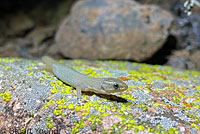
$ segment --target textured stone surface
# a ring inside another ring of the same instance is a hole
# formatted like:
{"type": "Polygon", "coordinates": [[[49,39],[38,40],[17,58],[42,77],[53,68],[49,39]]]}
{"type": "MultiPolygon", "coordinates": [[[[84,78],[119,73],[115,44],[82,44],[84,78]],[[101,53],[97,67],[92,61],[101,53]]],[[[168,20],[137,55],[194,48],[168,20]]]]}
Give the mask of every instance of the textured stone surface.
{"type": "Polygon", "coordinates": [[[191,52],[192,51],[196,51],[196,49],[200,49],[200,13],[198,14],[193,14],[189,16],[179,17],[176,18],[177,25],[176,23],[176,25],[178,30],[177,31],[176,36],[179,42],[178,46],[187,50],[191,52]]]}
{"type": "Polygon", "coordinates": [[[200,50],[198,50],[194,52],[190,57],[191,61],[195,64],[195,69],[199,71],[200,71],[200,50]]]}
{"type": "Polygon", "coordinates": [[[174,51],[173,53],[169,58],[167,65],[171,65],[170,66],[182,69],[194,69],[195,65],[194,67],[194,64],[191,64],[190,57],[190,55],[188,51],[186,50],[181,50],[179,51],[174,51]]]}
{"type": "Polygon", "coordinates": [[[55,28],[54,27],[50,27],[50,26],[48,27],[38,27],[34,29],[34,30],[30,32],[31,33],[27,35],[27,39],[31,41],[34,47],[36,47],[43,43],[45,39],[46,41],[48,38],[52,38],[54,35],[55,28]]]}
{"type": "Polygon", "coordinates": [[[174,51],[174,52],[169,58],[167,65],[171,65],[170,66],[182,69],[185,69],[196,70],[200,71],[200,50],[197,50],[193,52],[189,52],[188,50],[184,49],[185,50],[180,50],[174,51]]]}
{"type": "Polygon", "coordinates": [[[23,35],[25,31],[29,30],[34,27],[35,24],[33,20],[29,17],[23,13],[19,12],[21,13],[17,13],[14,15],[7,16],[6,18],[3,18],[3,20],[0,20],[0,26],[1,30],[0,31],[0,35],[4,37],[6,35],[12,36],[15,35],[23,35]]]}
{"type": "Polygon", "coordinates": [[[56,36],[56,41],[62,54],[67,57],[74,58],[102,59],[126,59],[140,61],[144,60],[152,56],[163,44],[169,33],[168,33],[173,17],[167,12],[162,10],[156,6],[151,5],[141,5],[133,1],[125,0],[87,0],[85,1],[78,1],[73,7],[69,16],[64,20],[59,29],[56,36]]]}
{"type": "Polygon", "coordinates": [[[97,94],[90,92],[82,92],[82,98],[77,101],[76,90],[68,85],[59,80],[51,73],[40,70],[43,65],[40,61],[32,61],[23,59],[5,58],[0,58],[0,133],[22,133],[28,131],[27,133],[39,134],[50,133],[65,133],[69,134],[82,133],[92,134],[103,133],[115,133],[130,134],[138,132],[142,134],[147,133],[162,133],[177,134],[175,133],[189,134],[193,133],[196,134],[200,133],[200,101],[199,97],[200,93],[200,72],[183,70],[178,70],[165,66],[154,66],[145,64],[141,64],[129,62],[105,61],[92,61],[80,60],[64,61],[80,72],[90,77],[116,77],[121,79],[129,86],[128,90],[110,95],[101,94],[97,94]]]}

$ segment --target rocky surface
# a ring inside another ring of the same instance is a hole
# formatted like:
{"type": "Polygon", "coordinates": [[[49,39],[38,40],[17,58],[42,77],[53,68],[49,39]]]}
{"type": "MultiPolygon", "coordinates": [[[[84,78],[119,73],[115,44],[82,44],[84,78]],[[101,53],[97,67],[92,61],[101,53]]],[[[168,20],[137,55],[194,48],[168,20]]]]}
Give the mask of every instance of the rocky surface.
{"type": "MultiPolygon", "coordinates": [[[[160,13],[164,15],[160,10],[164,9],[173,14],[176,23],[171,24],[175,27],[174,34],[169,35],[164,45],[157,45],[157,42],[149,46],[160,47],[151,57],[152,49],[146,49],[149,47],[138,45],[150,36],[148,36],[138,38],[136,45],[127,49],[126,51],[133,51],[135,58],[134,60],[144,58],[148,60],[142,60],[142,62],[152,64],[166,64],[175,67],[179,67],[183,69],[192,69],[199,70],[199,57],[197,53],[200,49],[199,45],[200,43],[200,18],[199,14],[200,8],[196,6],[192,9],[192,15],[188,16],[184,13],[184,8],[183,6],[184,0],[165,1],[155,0],[135,0],[143,4],[147,4],[149,6],[136,4],[135,2],[131,2],[136,8],[133,10],[141,16],[139,17],[135,17],[133,22],[141,22],[142,27],[135,31],[134,35],[130,32],[125,35],[127,29],[120,31],[120,36],[116,36],[116,34],[110,32],[115,32],[117,28],[112,26],[117,26],[121,27],[121,24],[128,24],[124,27],[131,26],[124,21],[122,22],[117,19],[107,19],[105,16],[101,17],[100,15],[104,15],[108,12],[111,14],[108,17],[112,18],[112,15],[120,15],[115,17],[124,20],[126,16],[120,16],[122,10],[131,12],[132,8],[126,10],[126,8],[120,7],[116,10],[117,5],[116,0],[113,8],[107,9],[111,5],[107,5],[103,8],[101,1],[95,0],[97,4],[84,6],[89,10],[82,13],[89,23],[86,25],[80,25],[82,26],[77,33],[81,34],[78,44],[87,42],[82,40],[83,38],[90,42],[86,45],[81,45],[85,47],[92,44],[96,44],[89,47],[91,51],[80,48],[73,51],[80,57],[84,55],[94,58],[96,56],[89,56],[97,50],[101,54],[96,57],[106,56],[105,53],[108,53],[109,57],[115,59],[111,56],[119,56],[127,54],[129,56],[126,52],[122,54],[124,44],[127,46],[134,42],[128,42],[134,39],[133,36],[138,36],[137,31],[141,31],[158,22],[153,15],[160,13]],[[99,35],[85,36],[89,29],[91,34],[95,31],[101,31],[99,35]],[[99,8],[106,9],[105,11],[95,10],[89,8],[96,5],[100,4],[99,8]],[[95,19],[95,13],[99,13],[100,19],[97,22],[93,23],[95,19]],[[125,41],[120,39],[122,38],[130,40],[118,47],[114,47],[125,41]],[[103,44],[110,47],[98,48],[103,44]],[[135,51],[140,49],[145,48],[144,52],[135,51]],[[154,13],[154,11],[157,7],[159,6],[158,12],[154,13]],[[148,58],[143,56],[147,53],[150,54],[148,58]],[[148,15],[152,23],[148,24],[148,15]],[[148,4],[156,4],[156,8],[148,4]],[[107,49],[103,54],[101,49],[107,49]],[[82,49],[84,54],[78,52],[82,49]],[[102,32],[106,35],[99,36],[102,32]],[[142,12],[141,9],[145,9],[145,12],[142,12]],[[94,27],[95,23],[99,24],[94,27]],[[150,10],[146,8],[150,6],[150,10]],[[113,31],[109,29],[116,29],[113,31]],[[113,55],[117,53],[120,55],[113,55]],[[144,14],[147,10],[148,13],[144,14]],[[91,16],[88,19],[87,16],[91,16]],[[112,42],[107,45],[108,42],[112,42]],[[111,49],[111,51],[107,50],[111,49]]],[[[65,57],[60,52],[63,48],[59,49],[57,44],[54,43],[55,33],[61,21],[68,16],[69,11],[76,0],[65,0],[59,1],[45,0],[39,1],[41,0],[23,0],[17,1],[7,0],[0,2],[0,57],[13,57],[36,58],[47,54],[53,57],[61,58],[65,57]]],[[[65,20],[70,22],[69,27],[77,25],[77,17],[73,20],[65,20]]],[[[158,33],[159,27],[152,32],[153,33],[158,33]]],[[[70,33],[69,37],[73,36],[70,40],[74,40],[74,36],[70,33]]],[[[150,40],[154,39],[154,36],[147,39],[150,40]]],[[[82,8],[77,10],[85,11],[82,8]]],[[[154,26],[151,27],[155,28],[160,25],[154,26]]],[[[77,11],[73,11],[75,15],[77,11]]],[[[151,36],[157,35],[156,34],[152,34],[151,36]]],[[[149,44],[149,41],[144,43],[149,44]]],[[[83,16],[79,17],[83,19],[83,16]]]]}
{"type": "Polygon", "coordinates": [[[179,48],[184,49],[188,51],[192,52],[197,49],[200,49],[200,15],[198,14],[192,14],[194,15],[187,16],[176,18],[177,26],[177,38],[179,42],[178,46],[179,48]]]}
{"type": "Polygon", "coordinates": [[[195,51],[191,53],[187,50],[185,49],[183,50],[175,51],[170,57],[167,64],[174,67],[182,69],[196,70],[200,71],[200,62],[199,64],[200,58],[200,51],[198,50],[195,51]]]}
{"type": "Polygon", "coordinates": [[[156,6],[150,5],[141,5],[136,2],[132,1],[114,0],[95,0],[97,1],[89,0],[84,1],[79,1],[72,7],[71,13],[64,21],[61,25],[56,35],[56,43],[59,47],[60,52],[66,57],[75,58],[100,59],[125,59],[130,60],[141,61],[146,59],[152,56],[155,52],[161,48],[169,34],[169,30],[173,19],[172,15],[168,12],[161,9],[156,6]]]}
{"type": "Polygon", "coordinates": [[[167,66],[168,65],[179,68],[186,69],[200,70],[198,60],[199,62],[199,57],[197,54],[200,48],[200,17],[199,12],[200,14],[200,9],[198,6],[194,6],[192,10],[192,14],[188,17],[184,12],[185,9],[183,5],[184,1],[183,0],[167,1],[159,1],[147,0],[143,0],[139,2],[146,3],[153,3],[158,5],[170,11],[174,14],[175,18],[174,24],[173,25],[176,29],[175,35],[174,37],[176,38],[177,42],[176,48],[172,54],[168,56],[167,66]]]}
{"type": "Polygon", "coordinates": [[[71,6],[76,0],[65,0],[59,1],[45,0],[39,1],[41,0],[33,0],[35,1],[26,0],[16,1],[8,0],[6,1],[1,1],[0,4],[0,57],[15,57],[34,58],[42,56],[40,55],[50,54],[55,57],[59,57],[58,51],[53,51],[54,45],[54,33],[56,29],[63,17],[67,15],[69,11],[71,6]]]}
{"type": "MultiPolygon", "coordinates": [[[[8,37],[4,43],[2,43],[3,45],[1,46],[0,44],[0,57],[19,57],[30,58],[39,57],[43,55],[48,54],[51,47],[53,43],[53,39],[55,30],[55,27],[51,26],[42,26],[40,27],[36,27],[27,34],[26,35],[25,37],[8,37]]],[[[53,55],[53,52],[52,53],[53,55]]]]}
{"type": "MultiPolygon", "coordinates": [[[[153,0],[134,0],[136,1],[143,4],[153,4],[158,5],[158,6],[163,8],[173,13],[174,15],[179,16],[184,14],[186,15],[184,11],[182,10],[185,10],[184,3],[187,0],[177,0],[169,1],[153,0]]],[[[199,7],[195,5],[194,7],[193,5],[192,12],[192,13],[197,14],[200,12],[200,8],[199,7]]]]}
{"type": "Polygon", "coordinates": [[[25,32],[33,28],[35,24],[34,23],[32,19],[23,13],[17,13],[14,15],[8,15],[7,17],[1,18],[4,20],[0,20],[0,26],[1,30],[0,33],[0,37],[13,36],[15,35],[18,36],[24,35],[24,31],[25,32]]]}
{"type": "Polygon", "coordinates": [[[129,62],[105,61],[88,61],[84,60],[60,61],[72,66],[74,69],[91,77],[107,77],[109,76],[121,78],[129,86],[128,90],[120,93],[116,93],[112,95],[97,94],[90,92],[84,92],[81,99],[77,102],[76,90],[60,81],[51,73],[39,69],[44,65],[39,60],[35,61],[31,61],[23,59],[9,58],[0,58],[0,133],[7,132],[23,133],[27,132],[35,134],[48,132],[61,133],[88,133],[92,134],[101,133],[120,133],[124,134],[131,133],[185,133],[185,134],[200,133],[200,102],[199,98],[200,92],[200,73],[193,71],[178,70],[165,66],[154,66],[145,64],[141,64],[129,62]]]}
{"type": "Polygon", "coordinates": [[[185,69],[187,69],[200,70],[199,60],[200,42],[200,15],[196,14],[192,14],[191,16],[183,17],[176,18],[177,34],[176,32],[178,42],[179,42],[177,46],[179,50],[174,51],[174,53],[170,56],[168,61],[167,64],[171,66],[180,68],[185,69]]]}

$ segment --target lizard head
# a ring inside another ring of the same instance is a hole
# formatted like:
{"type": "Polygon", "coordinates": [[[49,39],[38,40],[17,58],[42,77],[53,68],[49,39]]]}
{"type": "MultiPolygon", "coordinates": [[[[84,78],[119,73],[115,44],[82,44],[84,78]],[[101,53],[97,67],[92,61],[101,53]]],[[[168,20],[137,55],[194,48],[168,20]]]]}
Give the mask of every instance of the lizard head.
{"type": "Polygon", "coordinates": [[[122,92],[123,91],[127,89],[128,87],[122,80],[115,78],[103,78],[102,84],[101,85],[104,91],[108,93],[122,92]]]}

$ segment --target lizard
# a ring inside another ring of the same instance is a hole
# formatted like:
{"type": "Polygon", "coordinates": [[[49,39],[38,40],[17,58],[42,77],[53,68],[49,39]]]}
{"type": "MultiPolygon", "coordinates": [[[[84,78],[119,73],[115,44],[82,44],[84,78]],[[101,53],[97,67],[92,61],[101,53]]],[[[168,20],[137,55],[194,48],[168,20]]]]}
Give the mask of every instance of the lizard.
{"type": "Polygon", "coordinates": [[[81,91],[91,91],[97,93],[106,94],[110,95],[111,93],[120,92],[124,91],[128,89],[128,87],[125,82],[124,83],[121,79],[109,77],[101,78],[97,78],[89,77],[73,69],[67,65],[62,64],[52,58],[47,56],[44,56],[41,58],[42,62],[46,64],[46,70],[53,72],[54,75],[65,83],[72,86],[72,87],[76,88],[77,92],[77,97],[80,98],[81,96],[81,91]]]}

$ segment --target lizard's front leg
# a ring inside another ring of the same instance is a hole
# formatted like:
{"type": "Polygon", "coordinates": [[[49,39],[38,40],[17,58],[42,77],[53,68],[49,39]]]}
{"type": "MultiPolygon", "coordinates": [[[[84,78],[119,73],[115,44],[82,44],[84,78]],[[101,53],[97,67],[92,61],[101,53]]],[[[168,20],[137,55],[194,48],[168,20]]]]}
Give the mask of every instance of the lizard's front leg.
{"type": "Polygon", "coordinates": [[[78,99],[82,98],[81,97],[81,87],[76,87],[77,95],[78,99]]]}

